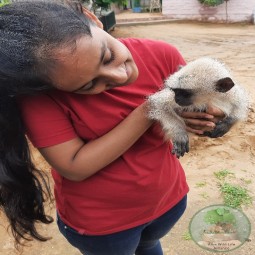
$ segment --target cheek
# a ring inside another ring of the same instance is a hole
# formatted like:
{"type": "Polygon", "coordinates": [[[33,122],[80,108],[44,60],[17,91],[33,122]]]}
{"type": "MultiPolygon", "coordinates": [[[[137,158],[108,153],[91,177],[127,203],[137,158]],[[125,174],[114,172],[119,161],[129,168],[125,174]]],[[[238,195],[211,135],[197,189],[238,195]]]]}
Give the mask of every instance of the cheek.
{"type": "Polygon", "coordinates": [[[131,61],[132,59],[131,53],[129,51],[124,44],[123,44],[117,40],[115,39],[113,46],[112,44],[112,49],[115,51],[116,59],[117,62],[122,63],[127,61],[131,61]]]}

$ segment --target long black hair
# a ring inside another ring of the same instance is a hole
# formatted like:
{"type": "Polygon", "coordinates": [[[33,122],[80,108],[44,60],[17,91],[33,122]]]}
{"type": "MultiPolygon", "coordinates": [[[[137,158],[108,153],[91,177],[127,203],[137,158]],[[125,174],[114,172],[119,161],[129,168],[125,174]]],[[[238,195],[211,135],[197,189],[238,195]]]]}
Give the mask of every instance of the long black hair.
{"type": "Polygon", "coordinates": [[[76,40],[83,36],[91,36],[90,27],[92,23],[82,12],[81,6],[78,2],[49,0],[43,1],[20,1],[16,0],[0,8],[0,207],[5,213],[10,223],[11,229],[17,244],[22,244],[21,240],[30,240],[34,238],[44,242],[48,239],[39,234],[35,226],[37,222],[48,224],[54,220],[46,214],[44,208],[44,202],[51,194],[47,179],[43,171],[38,170],[31,160],[31,154],[18,106],[17,98],[23,94],[30,94],[41,93],[52,88],[50,77],[56,63],[54,56],[54,49],[64,48],[68,47],[74,51],[76,40]]]}

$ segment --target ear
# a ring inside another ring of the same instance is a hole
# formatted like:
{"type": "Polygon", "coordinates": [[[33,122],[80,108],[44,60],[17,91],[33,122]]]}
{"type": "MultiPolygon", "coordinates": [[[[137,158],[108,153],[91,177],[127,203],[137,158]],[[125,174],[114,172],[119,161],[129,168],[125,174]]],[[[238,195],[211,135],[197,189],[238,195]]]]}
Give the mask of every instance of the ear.
{"type": "Polygon", "coordinates": [[[224,93],[228,91],[235,85],[231,78],[227,77],[222,79],[221,79],[217,81],[215,88],[217,92],[221,92],[224,93]]]}
{"type": "Polygon", "coordinates": [[[85,8],[83,7],[82,9],[84,14],[91,20],[100,28],[103,29],[103,25],[102,23],[95,14],[91,12],[85,8]]]}

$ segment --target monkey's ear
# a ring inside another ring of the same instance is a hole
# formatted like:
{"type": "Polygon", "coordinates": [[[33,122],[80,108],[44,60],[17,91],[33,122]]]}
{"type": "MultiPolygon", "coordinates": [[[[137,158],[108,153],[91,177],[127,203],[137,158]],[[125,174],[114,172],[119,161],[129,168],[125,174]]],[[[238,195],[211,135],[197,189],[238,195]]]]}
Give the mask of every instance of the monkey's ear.
{"type": "Polygon", "coordinates": [[[227,77],[219,80],[218,80],[215,87],[217,92],[220,92],[224,93],[228,91],[235,85],[231,78],[227,77]]]}

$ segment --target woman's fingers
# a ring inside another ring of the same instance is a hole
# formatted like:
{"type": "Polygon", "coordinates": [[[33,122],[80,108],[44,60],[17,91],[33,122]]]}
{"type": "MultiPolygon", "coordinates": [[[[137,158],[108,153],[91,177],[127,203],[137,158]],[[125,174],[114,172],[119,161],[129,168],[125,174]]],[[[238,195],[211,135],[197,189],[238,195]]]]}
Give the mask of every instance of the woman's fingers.
{"type": "Polygon", "coordinates": [[[203,134],[204,131],[212,131],[215,127],[215,123],[207,120],[195,119],[184,119],[186,126],[187,131],[192,132],[198,134],[203,134]]]}
{"type": "Polygon", "coordinates": [[[184,112],[186,111],[180,113],[180,115],[181,117],[189,119],[206,119],[210,120],[214,118],[214,115],[210,114],[211,113],[201,112],[184,112]]]}
{"type": "Polygon", "coordinates": [[[224,112],[220,109],[216,107],[213,107],[209,105],[207,108],[206,113],[207,113],[214,116],[215,117],[217,117],[224,118],[225,116],[224,112]]]}
{"type": "Polygon", "coordinates": [[[210,115],[214,116],[215,117],[211,120],[215,123],[216,123],[221,120],[225,118],[226,117],[224,112],[220,109],[215,107],[209,106],[208,105],[206,112],[207,113],[210,115]]]}
{"type": "Polygon", "coordinates": [[[186,131],[201,135],[202,134],[206,131],[212,131],[215,127],[217,122],[223,119],[225,116],[224,112],[220,109],[212,106],[208,106],[206,112],[181,112],[180,115],[183,119],[186,125],[186,131]]]}

